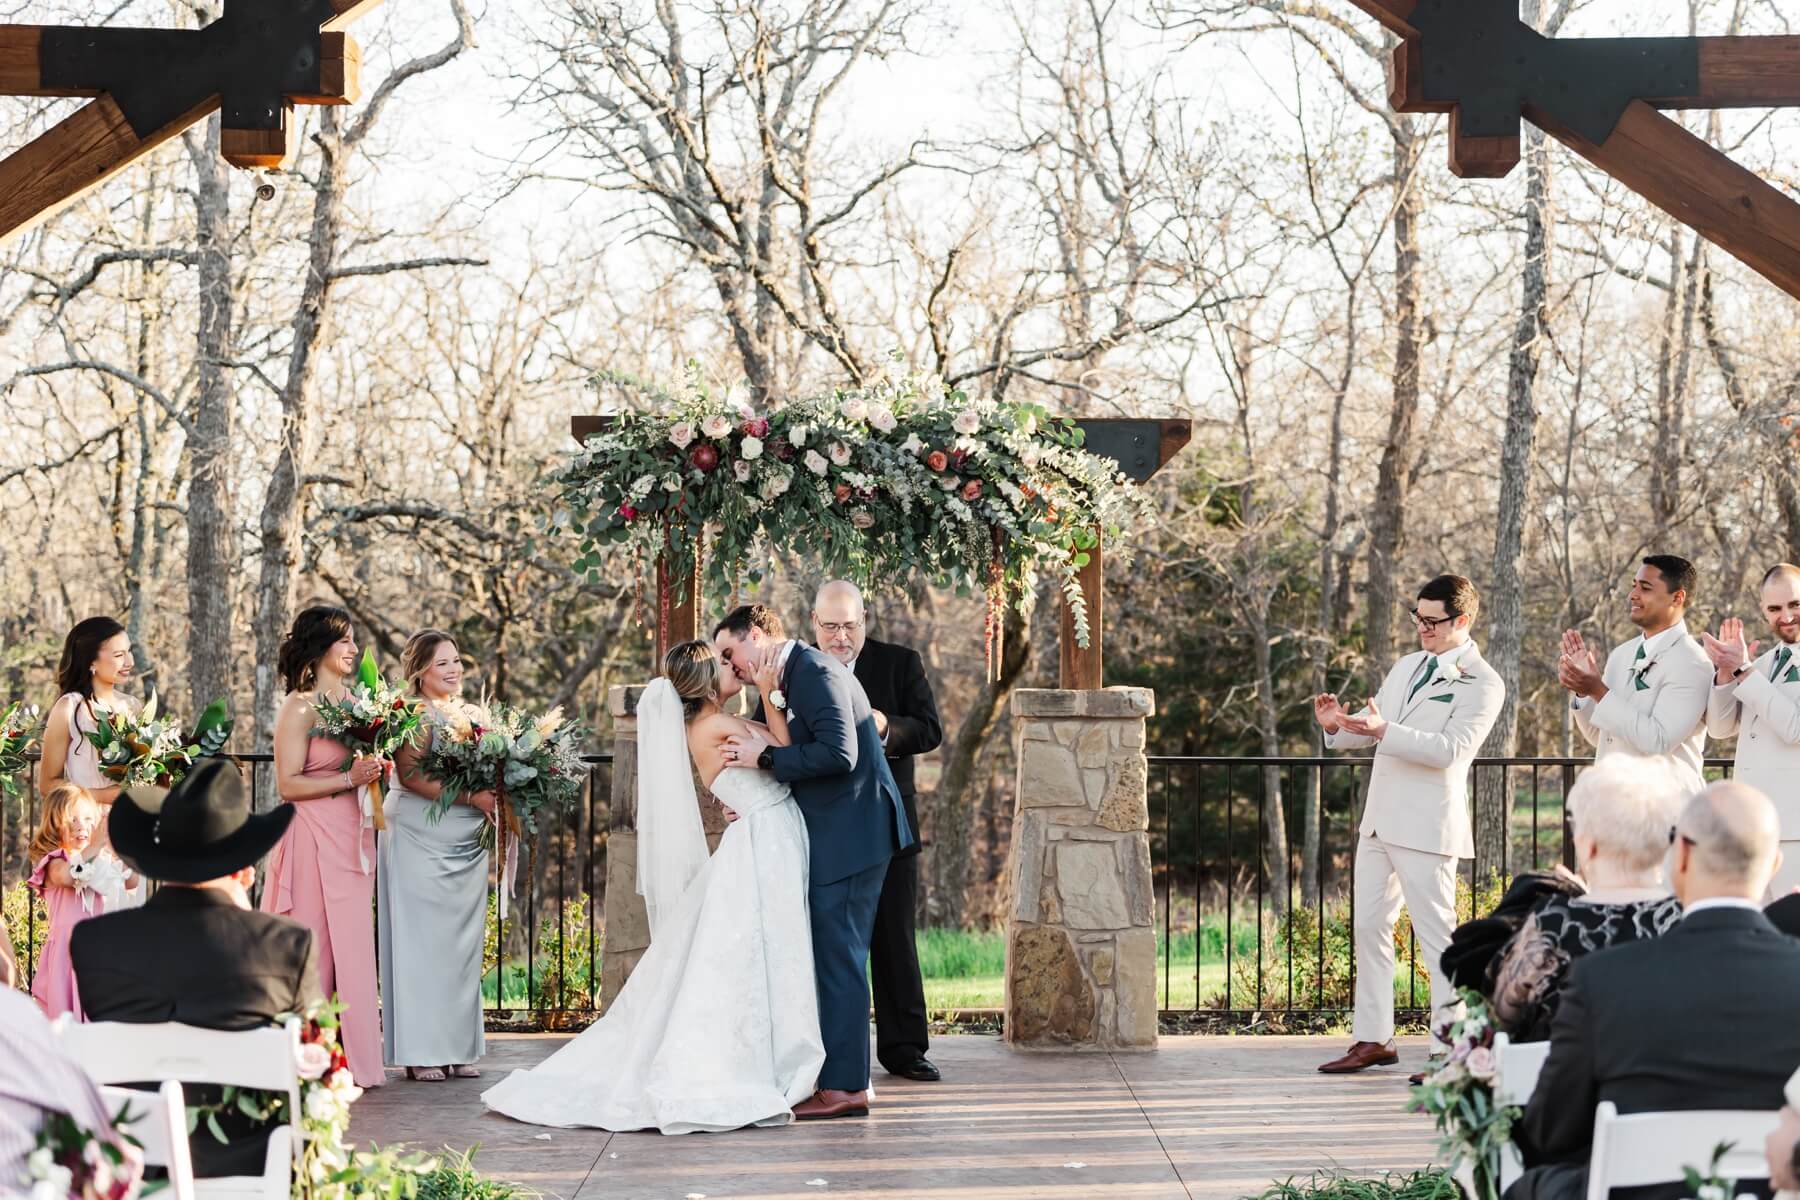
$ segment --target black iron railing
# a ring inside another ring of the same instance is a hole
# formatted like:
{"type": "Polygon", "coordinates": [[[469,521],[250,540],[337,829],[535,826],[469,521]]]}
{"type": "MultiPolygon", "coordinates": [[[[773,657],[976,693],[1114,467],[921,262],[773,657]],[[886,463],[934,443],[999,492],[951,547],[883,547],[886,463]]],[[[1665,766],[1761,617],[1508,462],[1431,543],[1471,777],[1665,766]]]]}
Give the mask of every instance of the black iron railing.
{"type": "MultiPolygon", "coordinates": [[[[597,1007],[604,932],[598,903],[604,891],[606,835],[611,791],[612,755],[585,755],[589,775],[578,805],[550,820],[520,859],[515,892],[505,919],[498,914],[499,872],[491,866],[481,988],[490,1023],[538,1022],[549,1012],[593,1015],[597,1007]]],[[[16,893],[31,867],[12,852],[29,840],[38,820],[34,764],[22,798],[23,837],[0,829],[0,896],[10,897],[15,916],[23,915],[23,945],[37,947],[41,934],[42,908],[16,893]]],[[[266,754],[230,755],[246,769],[252,796],[274,796],[272,757],[266,754]]],[[[19,965],[29,983],[35,969],[35,953],[26,952],[19,965]]],[[[255,894],[260,897],[260,871],[255,894]]]]}
{"type": "MultiPolygon", "coordinates": [[[[1246,1022],[1274,1013],[1296,1018],[1340,1018],[1352,1008],[1354,989],[1354,867],[1357,825],[1370,759],[1342,757],[1149,757],[1150,832],[1160,941],[1159,1006],[1167,1012],[1246,1022]]],[[[1458,919],[1488,911],[1514,873],[1573,862],[1564,816],[1564,797],[1587,758],[1481,758],[1471,766],[1471,816],[1477,835],[1476,857],[1460,864],[1458,919]],[[1482,839],[1483,817],[1511,793],[1503,837],[1482,839]]],[[[1408,924],[1399,958],[1396,1008],[1405,1018],[1422,1019],[1428,1006],[1425,968],[1408,924]]],[[[1708,774],[1729,774],[1729,760],[1710,760],[1708,774]]]]}

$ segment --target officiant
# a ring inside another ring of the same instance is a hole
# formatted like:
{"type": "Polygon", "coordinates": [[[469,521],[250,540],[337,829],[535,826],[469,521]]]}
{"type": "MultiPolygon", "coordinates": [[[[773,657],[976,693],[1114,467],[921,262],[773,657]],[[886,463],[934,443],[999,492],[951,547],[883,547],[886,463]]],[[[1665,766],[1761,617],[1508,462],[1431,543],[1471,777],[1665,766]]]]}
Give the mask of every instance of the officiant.
{"type": "Polygon", "coordinates": [[[942,725],[920,655],[914,649],[868,638],[863,596],[848,580],[832,580],[818,589],[811,617],[816,646],[852,669],[868,696],[892,773],[901,792],[913,843],[889,861],[869,951],[876,1027],[876,1058],[889,1073],[913,1080],[936,1082],[941,1072],[928,1058],[928,1022],[915,938],[920,844],[913,757],[933,751],[942,743],[942,725]]]}

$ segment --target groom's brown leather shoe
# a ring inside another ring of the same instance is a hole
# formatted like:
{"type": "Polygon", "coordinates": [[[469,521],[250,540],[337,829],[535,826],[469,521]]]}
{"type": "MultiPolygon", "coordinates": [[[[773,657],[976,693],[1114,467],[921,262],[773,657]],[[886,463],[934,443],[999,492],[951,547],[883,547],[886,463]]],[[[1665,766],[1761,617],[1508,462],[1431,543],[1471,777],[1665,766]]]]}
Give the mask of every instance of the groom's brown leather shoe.
{"type": "Polygon", "coordinates": [[[809,1098],[794,1107],[793,1112],[796,1120],[817,1120],[868,1115],[868,1096],[866,1091],[845,1091],[833,1089],[819,1089],[809,1098]]]}
{"type": "Polygon", "coordinates": [[[1354,1043],[1346,1054],[1318,1067],[1320,1073],[1336,1074],[1357,1072],[1373,1066],[1393,1065],[1399,1061],[1394,1041],[1383,1043],[1360,1041],[1354,1043]]]}

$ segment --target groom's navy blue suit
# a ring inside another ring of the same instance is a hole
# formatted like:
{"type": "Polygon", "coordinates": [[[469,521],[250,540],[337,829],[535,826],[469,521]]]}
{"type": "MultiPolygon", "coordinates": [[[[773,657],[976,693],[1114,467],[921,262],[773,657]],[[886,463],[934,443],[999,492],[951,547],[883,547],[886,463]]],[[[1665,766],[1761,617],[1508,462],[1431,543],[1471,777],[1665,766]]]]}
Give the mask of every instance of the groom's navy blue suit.
{"type": "Polygon", "coordinates": [[[807,826],[810,848],[809,904],[822,1037],[826,1056],[817,1087],[848,1091],[866,1090],[870,1079],[867,955],[889,858],[913,842],[899,790],[888,766],[867,696],[850,670],[818,649],[795,642],[780,677],[792,745],[770,750],[774,776],[791,788],[807,826]]]}

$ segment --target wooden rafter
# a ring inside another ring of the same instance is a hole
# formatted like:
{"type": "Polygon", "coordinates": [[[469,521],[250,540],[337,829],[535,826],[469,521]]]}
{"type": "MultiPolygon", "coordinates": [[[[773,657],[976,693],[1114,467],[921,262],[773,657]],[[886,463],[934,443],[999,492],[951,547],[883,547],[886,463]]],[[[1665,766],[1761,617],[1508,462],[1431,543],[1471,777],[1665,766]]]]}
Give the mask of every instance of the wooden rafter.
{"type": "Polygon", "coordinates": [[[277,168],[292,159],[294,104],[352,104],[359,96],[360,50],[343,28],[381,0],[227,0],[221,19],[199,30],[0,25],[0,95],[93,97],[92,101],[0,163],[0,239],[19,233],[98,185],[213,112],[222,110],[221,155],[242,168],[277,168]]]}
{"type": "Polygon", "coordinates": [[[1350,0],[1401,39],[1389,62],[1389,101],[1395,111],[1448,113],[1451,118],[1450,165],[1460,177],[1497,178],[1508,174],[1521,160],[1517,118],[1526,119],[1794,296],[1800,299],[1800,204],[1658,110],[1672,109],[1800,106],[1800,36],[1601,39],[1548,39],[1517,20],[1516,0],[1350,0]],[[1511,104],[1511,115],[1494,111],[1511,104]]]}

